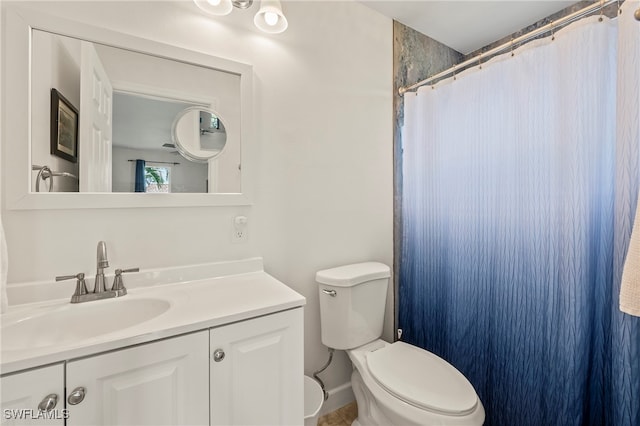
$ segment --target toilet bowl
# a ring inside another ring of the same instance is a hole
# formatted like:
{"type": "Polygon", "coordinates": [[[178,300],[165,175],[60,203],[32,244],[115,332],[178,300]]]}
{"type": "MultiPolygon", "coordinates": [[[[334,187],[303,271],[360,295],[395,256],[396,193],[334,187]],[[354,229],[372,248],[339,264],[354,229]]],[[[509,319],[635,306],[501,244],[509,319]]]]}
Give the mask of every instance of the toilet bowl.
{"type": "Polygon", "coordinates": [[[351,382],[358,406],[358,419],[352,424],[356,426],[379,425],[451,425],[480,426],[484,423],[485,414],[483,406],[470,382],[453,366],[435,354],[403,342],[389,343],[381,340],[386,295],[390,273],[388,266],[375,262],[367,262],[319,271],[315,276],[319,286],[322,342],[329,347],[346,351],[353,365],[351,382]]]}
{"type": "Polygon", "coordinates": [[[354,367],[352,375],[352,387],[358,403],[358,419],[356,425],[482,425],[485,415],[484,410],[473,387],[461,373],[444,360],[429,352],[402,342],[388,343],[380,339],[366,345],[347,351],[354,367]]]}

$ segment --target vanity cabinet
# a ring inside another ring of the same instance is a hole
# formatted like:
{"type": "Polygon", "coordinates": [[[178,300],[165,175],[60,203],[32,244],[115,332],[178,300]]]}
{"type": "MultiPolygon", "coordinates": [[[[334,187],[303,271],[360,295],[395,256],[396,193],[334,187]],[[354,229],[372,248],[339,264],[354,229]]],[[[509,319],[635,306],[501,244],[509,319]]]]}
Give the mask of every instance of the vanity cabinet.
{"type": "Polygon", "coordinates": [[[56,365],[35,369],[20,373],[4,376],[0,380],[2,414],[1,425],[51,425],[64,426],[64,365],[61,363],[56,365]],[[49,397],[51,401],[49,406],[51,411],[39,415],[38,408],[42,401],[46,402],[49,397]]]}
{"type": "Polygon", "coordinates": [[[294,309],[209,330],[210,338],[211,364],[210,368],[211,416],[211,425],[287,425],[302,424],[304,415],[303,386],[303,316],[302,309],[294,309]]]}
{"type": "Polygon", "coordinates": [[[303,308],[296,308],[177,336],[73,360],[64,363],[3,376],[1,380],[2,392],[3,425],[152,425],[302,425],[303,418],[303,308]],[[58,395],[54,420],[32,419],[6,419],[5,410],[13,409],[38,413],[38,405],[49,393],[58,395]]]}
{"type": "Polygon", "coordinates": [[[69,415],[66,425],[205,425],[209,423],[208,404],[209,385],[208,380],[208,331],[199,332],[120,350],[67,363],[67,392],[69,415]],[[75,396],[77,405],[70,405],[75,396]]]}

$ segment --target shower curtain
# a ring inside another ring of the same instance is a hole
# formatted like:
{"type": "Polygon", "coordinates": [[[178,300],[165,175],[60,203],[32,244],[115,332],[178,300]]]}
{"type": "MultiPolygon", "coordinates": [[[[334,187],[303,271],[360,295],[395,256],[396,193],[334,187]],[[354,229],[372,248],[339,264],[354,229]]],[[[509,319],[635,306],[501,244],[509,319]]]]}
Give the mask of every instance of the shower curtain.
{"type": "Polygon", "coordinates": [[[403,131],[403,241],[399,275],[398,318],[403,340],[436,353],[455,365],[473,384],[487,412],[486,425],[500,426],[595,425],[640,425],[640,320],[617,311],[621,272],[640,186],[639,116],[640,24],[631,17],[639,2],[629,1],[623,4],[624,15],[615,20],[586,18],[556,33],[555,37],[531,42],[521,48],[443,82],[405,94],[405,119],[403,131]]]}

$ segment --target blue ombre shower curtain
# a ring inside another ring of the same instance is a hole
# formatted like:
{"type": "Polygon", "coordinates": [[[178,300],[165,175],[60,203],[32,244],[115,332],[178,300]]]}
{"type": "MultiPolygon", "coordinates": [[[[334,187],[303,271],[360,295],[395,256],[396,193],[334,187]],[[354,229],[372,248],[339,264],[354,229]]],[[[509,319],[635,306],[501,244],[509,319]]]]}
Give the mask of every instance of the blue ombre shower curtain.
{"type": "Polygon", "coordinates": [[[632,19],[634,0],[623,4],[624,14],[617,20],[586,18],[556,33],[555,40],[537,40],[509,54],[446,81],[405,96],[405,121],[403,131],[403,238],[398,301],[398,317],[403,339],[444,357],[470,379],[486,408],[488,426],[606,425],[640,426],[640,320],[617,311],[621,272],[640,186],[639,110],[640,86],[640,24],[632,19]]]}

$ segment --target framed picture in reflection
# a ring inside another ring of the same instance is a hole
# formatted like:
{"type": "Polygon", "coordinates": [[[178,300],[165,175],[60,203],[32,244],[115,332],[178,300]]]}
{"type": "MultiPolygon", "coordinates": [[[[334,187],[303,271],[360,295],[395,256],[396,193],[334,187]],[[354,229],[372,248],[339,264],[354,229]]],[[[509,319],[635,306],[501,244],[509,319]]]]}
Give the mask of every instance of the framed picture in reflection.
{"type": "Polygon", "coordinates": [[[55,88],[51,88],[51,148],[50,153],[69,161],[76,163],[78,150],[78,124],[79,114],[77,109],[59,92],[55,88]]]}

